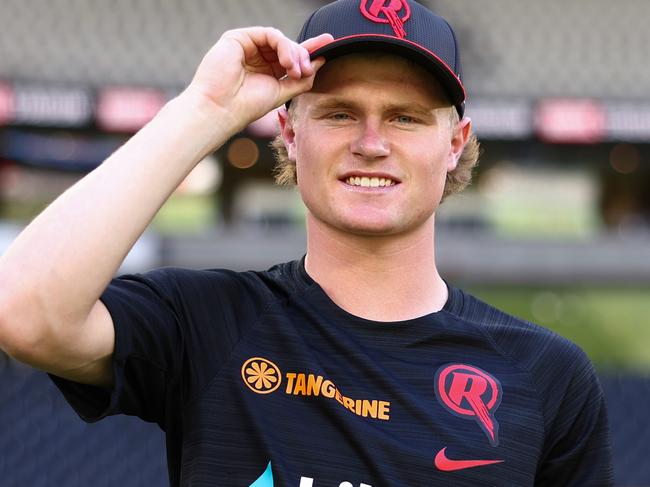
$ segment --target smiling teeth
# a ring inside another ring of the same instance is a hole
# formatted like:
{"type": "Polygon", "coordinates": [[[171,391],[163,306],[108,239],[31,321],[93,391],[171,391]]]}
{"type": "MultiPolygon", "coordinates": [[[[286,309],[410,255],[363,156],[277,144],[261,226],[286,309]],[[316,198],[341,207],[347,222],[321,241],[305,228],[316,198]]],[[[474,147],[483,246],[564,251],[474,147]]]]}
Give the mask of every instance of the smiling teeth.
{"type": "Polygon", "coordinates": [[[384,187],[391,186],[396,184],[394,180],[384,178],[372,177],[350,177],[346,179],[347,184],[355,186],[368,187],[384,187]]]}

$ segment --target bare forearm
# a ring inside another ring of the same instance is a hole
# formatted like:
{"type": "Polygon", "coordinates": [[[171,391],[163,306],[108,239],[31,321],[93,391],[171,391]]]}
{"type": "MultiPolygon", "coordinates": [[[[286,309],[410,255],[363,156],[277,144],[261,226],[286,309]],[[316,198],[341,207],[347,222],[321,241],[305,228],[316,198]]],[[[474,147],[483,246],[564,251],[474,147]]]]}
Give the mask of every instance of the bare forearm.
{"type": "Polygon", "coordinates": [[[160,207],[191,169],[216,145],[226,140],[233,130],[218,125],[224,120],[213,120],[207,111],[201,109],[199,101],[183,95],[165,106],[158,116],[94,171],[64,193],[30,224],[0,260],[0,289],[11,294],[17,299],[38,297],[37,303],[51,308],[29,311],[68,318],[72,321],[80,320],[88,313],[132,246],[145,229],[160,207]]]}
{"type": "Polygon", "coordinates": [[[255,27],[226,32],[205,56],[185,92],[167,105],[152,121],[99,167],[63,194],[29,225],[0,260],[0,347],[25,362],[77,381],[106,385],[111,383],[110,359],[114,349],[114,325],[107,309],[98,299],[130,249],[165,201],[197,162],[251,122],[293,97],[310,89],[316,72],[325,60],[310,61],[308,50],[331,40],[331,35],[322,35],[298,45],[275,29],[255,27]]]}

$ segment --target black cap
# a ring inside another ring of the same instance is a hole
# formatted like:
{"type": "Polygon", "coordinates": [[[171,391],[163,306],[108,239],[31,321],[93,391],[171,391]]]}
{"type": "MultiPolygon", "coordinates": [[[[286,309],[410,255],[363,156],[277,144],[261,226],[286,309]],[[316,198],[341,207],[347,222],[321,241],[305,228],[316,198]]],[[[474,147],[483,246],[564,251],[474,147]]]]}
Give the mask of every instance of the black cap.
{"type": "Polygon", "coordinates": [[[316,10],[305,23],[298,37],[298,42],[326,33],[332,34],[334,38],[332,42],[312,52],[311,59],[322,56],[328,60],[344,55],[358,52],[377,51],[386,52],[406,57],[419,64],[432,73],[440,83],[451,102],[456,108],[461,118],[464,112],[466,94],[461,79],[461,69],[458,48],[455,35],[447,21],[413,0],[338,0],[316,10]]]}

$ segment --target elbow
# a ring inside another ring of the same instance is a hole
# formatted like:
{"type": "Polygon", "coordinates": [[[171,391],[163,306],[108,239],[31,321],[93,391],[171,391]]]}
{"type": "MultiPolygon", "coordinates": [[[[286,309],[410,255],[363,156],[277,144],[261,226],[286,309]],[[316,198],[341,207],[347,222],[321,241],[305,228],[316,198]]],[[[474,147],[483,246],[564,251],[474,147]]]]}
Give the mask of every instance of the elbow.
{"type": "Polygon", "coordinates": [[[16,298],[2,292],[0,292],[0,349],[12,358],[29,364],[36,350],[43,346],[44,340],[44,326],[36,326],[34,321],[29,318],[29,313],[24,313],[29,307],[23,304],[18,303],[16,298]]]}
{"type": "Polygon", "coordinates": [[[0,349],[12,358],[31,365],[35,365],[36,357],[45,352],[52,346],[52,333],[59,318],[55,318],[59,309],[47,304],[52,301],[46,293],[41,292],[40,287],[30,280],[7,269],[5,265],[0,265],[0,349]]]}
{"type": "Polygon", "coordinates": [[[0,349],[13,357],[12,349],[13,350],[12,344],[14,341],[14,337],[15,332],[12,328],[12,324],[10,322],[11,311],[7,301],[8,301],[6,290],[0,291],[0,349]]]}

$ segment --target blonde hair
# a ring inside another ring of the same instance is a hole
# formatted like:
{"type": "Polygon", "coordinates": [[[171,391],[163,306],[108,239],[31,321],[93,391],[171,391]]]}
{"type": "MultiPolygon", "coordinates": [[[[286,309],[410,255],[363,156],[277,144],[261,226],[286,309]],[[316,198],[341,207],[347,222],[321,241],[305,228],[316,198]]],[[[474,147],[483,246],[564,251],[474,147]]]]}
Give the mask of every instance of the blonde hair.
{"type": "MultiPolygon", "coordinates": [[[[447,173],[445,186],[442,197],[443,201],[448,196],[461,191],[469,185],[472,179],[473,170],[478,163],[480,152],[480,144],[476,136],[472,134],[469,139],[459,159],[455,169],[447,173]]],[[[289,186],[297,184],[296,164],[289,159],[287,149],[281,134],[270,143],[275,155],[276,163],[274,171],[275,181],[278,185],[289,186]]],[[[453,107],[450,111],[449,121],[453,128],[458,122],[459,118],[458,113],[453,107]]],[[[289,106],[288,116],[292,122],[295,120],[295,101],[289,106]]]]}

